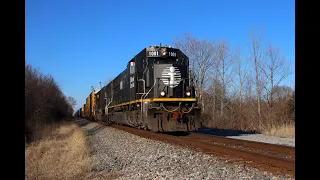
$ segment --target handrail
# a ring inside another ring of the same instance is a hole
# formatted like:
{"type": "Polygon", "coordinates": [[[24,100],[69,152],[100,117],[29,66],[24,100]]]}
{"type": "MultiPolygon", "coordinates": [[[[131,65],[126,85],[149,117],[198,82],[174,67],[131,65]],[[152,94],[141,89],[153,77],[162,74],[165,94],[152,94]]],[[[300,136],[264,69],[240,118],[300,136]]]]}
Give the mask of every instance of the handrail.
{"type": "Polygon", "coordinates": [[[150,92],[152,88],[153,90],[153,86],[154,87],[156,83],[156,78],[153,85],[151,88],[150,88],[148,92],[143,94],[142,96],[141,94],[141,108],[140,106],[141,110],[141,121],[143,117],[143,100],[150,92]]]}
{"type": "Polygon", "coordinates": [[[169,110],[164,107],[163,104],[160,104],[160,108],[161,107],[168,112],[171,113],[178,110],[180,108],[181,104],[181,102],[180,102],[178,107],[177,108],[173,110],[169,110]]]}
{"type": "MultiPolygon", "coordinates": [[[[144,96],[143,99],[145,99],[147,95],[148,95],[155,85],[156,83],[156,77],[154,80],[154,84],[153,85],[149,90],[144,96]]],[[[142,94],[142,96],[143,96],[143,95],[142,94]]]]}

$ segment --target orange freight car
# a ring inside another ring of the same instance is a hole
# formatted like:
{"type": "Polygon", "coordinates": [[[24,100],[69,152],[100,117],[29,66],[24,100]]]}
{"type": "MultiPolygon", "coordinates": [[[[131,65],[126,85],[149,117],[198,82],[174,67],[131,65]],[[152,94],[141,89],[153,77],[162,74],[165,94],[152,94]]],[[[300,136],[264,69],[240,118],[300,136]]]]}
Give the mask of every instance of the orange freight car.
{"type": "Polygon", "coordinates": [[[86,99],[85,109],[84,110],[85,114],[85,118],[92,120],[94,120],[95,110],[95,90],[93,90],[88,96],[86,99]]]}
{"type": "Polygon", "coordinates": [[[81,108],[81,117],[84,118],[85,118],[85,113],[84,115],[85,109],[85,103],[81,108]]]}

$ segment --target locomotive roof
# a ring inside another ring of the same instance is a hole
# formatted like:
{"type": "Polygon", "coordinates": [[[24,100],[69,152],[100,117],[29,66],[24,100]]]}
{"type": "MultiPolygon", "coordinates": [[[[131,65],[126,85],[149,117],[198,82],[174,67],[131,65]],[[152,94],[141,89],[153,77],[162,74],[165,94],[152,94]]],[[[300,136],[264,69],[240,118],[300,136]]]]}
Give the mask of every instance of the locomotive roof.
{"type": "Polygon", "coordinates": [[[134,55],[134,56],[129,62],[129,63],[133,61],[135,61],[135,57],[140,53],[143,51],[156,49],[163,48],[167,48],[179,50],[179,48],[174,48],[171,46],[163,45],[159,44],[161,45],[150,45],[150,46],[143,49],[138,53],[134,55]]]}

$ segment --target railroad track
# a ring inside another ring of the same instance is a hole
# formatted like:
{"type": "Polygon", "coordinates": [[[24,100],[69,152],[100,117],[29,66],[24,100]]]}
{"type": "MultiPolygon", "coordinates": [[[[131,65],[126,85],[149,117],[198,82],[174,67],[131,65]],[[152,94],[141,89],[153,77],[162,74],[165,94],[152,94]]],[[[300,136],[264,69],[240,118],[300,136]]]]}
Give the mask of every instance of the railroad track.
{"type": "MultiPolygon", "coordinates": [[[[269,169],[272,171],[276,170],[285,173],[294,174],[295,166],[295,148],[293,147],[272,144],[243,140],[233,139],[215,136],[192,133],[190,135],[185,137],[180,137],[188,141],[196,141],[197,146],[202,147],[202,149],[208,149],[220,153],[225,153],[239,158],[243,158],[244,161],[249,160],[254,162],[256,166],[262,166],[264,170],[269,169]]],[[[212,153],[209,150],[208,154],[212,153]]]]}
{"type": "MultiPolygon", "coordinates": [[[[291,147],[271,144],[257,142],[242,140],[226,138],[203,134],[191,133],[187,135],[174,135],[159,133],[155,133],[130,127],[111,124],[111,127],[131,133],[142,137],[165,142],[180,146],[189,148],[199,152],[203,152],[211,155],[215,155],[225,161],[232,163],[244,163],[262,170],[272,172],[278,174],[287,174],[294,175],[295,169],[295,148],[291,147]]],[[[106,123],[98,122],[103,125],[107,125],[106,123]]]]}
{"type": "Polygon", "coordinates": [[[256,152],[254,153],[264,154],[277,157],[286,159],[290,161],[294,161],[295,157],[295,148],[293,147],[281,145],[272,144],[260,142],[257,142],[245,140],[236,139],[221,137],[213,135],[208,135],[196,133],[192,133],[186,138],[191,138],[202,142],[225,146],[232,148],[240,149],[245,151],[256,152]]]}

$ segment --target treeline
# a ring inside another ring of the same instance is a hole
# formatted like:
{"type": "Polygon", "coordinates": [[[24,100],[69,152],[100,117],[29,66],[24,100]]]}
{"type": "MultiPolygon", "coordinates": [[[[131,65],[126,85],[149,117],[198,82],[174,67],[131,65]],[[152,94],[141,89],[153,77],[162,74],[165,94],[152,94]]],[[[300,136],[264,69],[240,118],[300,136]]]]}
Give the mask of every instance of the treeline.
{"type": "Polygon", "coordinates": [[[26,64],[25,67],[25,136],[27,142],[31,142],[39,140],[44,137],[46,127],[60,121],[64,118],[72,116],[73,112],[72,104],[70,104],[57,83],[51,75],[46,75],[42,74],[39,70],[34,68],[30,65],[26,64]]]}
{"type": "Polygon", "coordinates": [[[262,33],[255,35],[249,32],[247,47],[240,48],[232,45],[225,40],[213,40],[199,39],[186,32],[183,37],[179,37],[173,40],[173,45],[183,51],[189,58],[190,69],[193,77],[196,83],[196,93],[199,98],[199,102],[202,107],[202,121],[203,125],[214,128],[218,128],[261,132],[267,130],[287,124],[294,124],[294,116],[295,100],[294,89],[290,87],[280,84],[292,73],[290,66],[282,55],[279,48],[274,46],[269,42],[265,47],[262,40],[262,33]]]}

